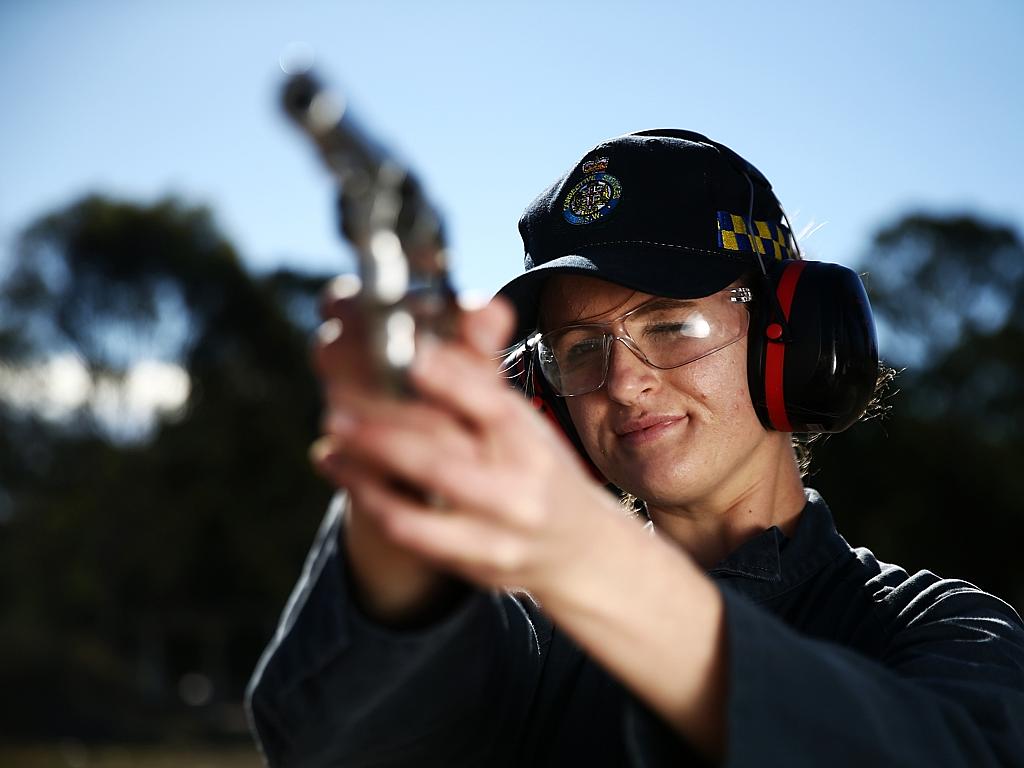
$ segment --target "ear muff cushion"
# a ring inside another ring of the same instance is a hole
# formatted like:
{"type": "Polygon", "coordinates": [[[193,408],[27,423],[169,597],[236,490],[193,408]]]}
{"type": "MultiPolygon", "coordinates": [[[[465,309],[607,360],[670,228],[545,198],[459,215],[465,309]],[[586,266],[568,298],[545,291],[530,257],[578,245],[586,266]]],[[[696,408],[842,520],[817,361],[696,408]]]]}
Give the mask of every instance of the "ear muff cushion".
{"type": "Polygon", "coordinates": [[[559,397],[551,391],[535,363],[532,367],[532,402],[554,425],[568,440],[582,460],[593,478],[603,484],[607,484],[607,480],[590,458],[585,449],[572,421],[564,398],[559,397]]]}
{"type": "Polygon", "coordinates": [[[514,350],[502,363],[502,370],[514,388],[518,389],[549,422],[555,429],[564,435],[585,460],[589,461],[582,447],[581,441],[574,427],[563,399],[558,397],[551,391],[540,370],[535,358],[536,352],[529,352],[523,346],[514,350]]]}
{"type": "Polygon", "coordinates": [[[751,328],[749,370],[751,396],[762,423],[769,429],[799,432],[840,432],[860,418],[873,397],[878,373],[877,343],[870,305],[858,274],[841,265],[819,262],[786,260],[773,265],[751,328]]]}

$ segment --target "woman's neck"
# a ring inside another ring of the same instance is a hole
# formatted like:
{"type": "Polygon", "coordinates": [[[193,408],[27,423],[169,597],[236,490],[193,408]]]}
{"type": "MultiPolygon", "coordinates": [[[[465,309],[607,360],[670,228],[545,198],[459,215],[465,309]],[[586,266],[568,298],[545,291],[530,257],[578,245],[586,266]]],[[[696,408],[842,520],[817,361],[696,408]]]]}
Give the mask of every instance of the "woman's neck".
{"type": "Polygon", "coordinates": [[[788,536],[792,534],[805,504],[803,486],[795,460],[788,457],[779,463],[777,472],[761,475],[752,483],[736,483],[717,489],[706,497],[677,505],[648,505],[648,513],[659,533],[674,540],[705,569],[711,568],[748,540],[776,525],[788,536]]]}

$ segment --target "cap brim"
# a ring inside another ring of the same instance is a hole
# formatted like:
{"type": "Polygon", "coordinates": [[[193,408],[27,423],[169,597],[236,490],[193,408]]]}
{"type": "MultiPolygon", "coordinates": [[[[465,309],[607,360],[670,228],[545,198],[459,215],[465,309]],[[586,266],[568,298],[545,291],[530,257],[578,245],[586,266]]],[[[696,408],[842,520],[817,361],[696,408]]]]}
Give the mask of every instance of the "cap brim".
{"type": "Polygon", "coordinates": [[[578,254],[562,256],[537,266],[508,282],[496,293],[512,302],[517,312],[517,321],[514,339],[521,340],[537,329],[537,320],[543,288],[548,278],[557,274],[576,274],[602,279],[644,293],[681,299],[699,298],[716,292],[728,286],[754,266],[749,260],[715,253],[645,243],[641,244],[618,244],[588,248],[578,254]]]}

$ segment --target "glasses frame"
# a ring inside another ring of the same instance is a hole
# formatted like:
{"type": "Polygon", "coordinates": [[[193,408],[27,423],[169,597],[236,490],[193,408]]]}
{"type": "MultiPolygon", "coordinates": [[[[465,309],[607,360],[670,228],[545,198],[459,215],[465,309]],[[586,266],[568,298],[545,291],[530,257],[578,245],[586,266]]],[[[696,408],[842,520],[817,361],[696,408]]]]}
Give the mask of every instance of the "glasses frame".
{"type": "MultiPolygon", "coordinates": [[[[582,322],[565,325],[543,334],[539,333],[527,341],[527,347],[532,351],[538,351],[544,340],[553,334],[581,327],[598,327],[605,328],[604,337],[605,341],[603,370],[600,383],[594,387],[585,391],[568,394],[560,393],[541,368],[541,374],[558,397],[564,398],[582,396],[599,390],[606,385],[610,367],[611,351],[615,341],[619,341],[639,359],[647,365],[658,370],[670,370],[687,365],[717,352],[733,344],[745,335],[749,329],[749,311],[745,327],[736,336],[727,342],[696,357],[673,366],[659,366],[651,362],[625,328],[625,320],[654,302],[661,301],[669,297],[655,296],[616,318],[601,322],[582,322]]],[[[748,304],[753,301],[753,291],[747,287],[735,287],[722,290],[701,299],[727,294],[731,303],[748,304]]]]}

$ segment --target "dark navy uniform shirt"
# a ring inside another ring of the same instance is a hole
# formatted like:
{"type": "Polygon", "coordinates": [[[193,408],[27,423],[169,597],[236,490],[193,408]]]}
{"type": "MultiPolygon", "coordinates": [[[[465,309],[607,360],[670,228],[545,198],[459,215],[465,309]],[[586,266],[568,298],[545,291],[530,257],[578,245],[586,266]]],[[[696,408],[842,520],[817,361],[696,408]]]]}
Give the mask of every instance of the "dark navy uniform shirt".
{"type": "MultiPolygon", "coordinates": [[[[852,549],[836,531],[828,508],[815,492],[807,491],[808,502],[791,540],[774,527],[753,538],[709,572],[725,598],[728,650],[727,766],[874,766],[1024,766],[1024,627],[1011,606],[969,584],[879,563],[867,549],[852,549]]],[[[251,722],[268,763],[275,766],[664,766],[704,765],[687,744],[574,645],[527,597],[476,592],[442,622],[412,633],[391,631],[366,620],[352,605],[340,541],[343,498],[330,508],[276,634],[251,680],[248,703],[251,722]]],[[[636,584],[636,589],[671,589],[671,584],[636,584]]]]}

